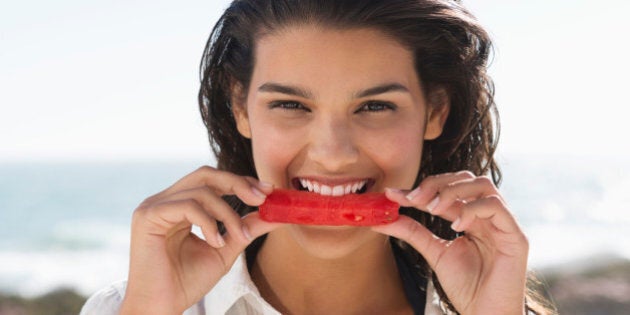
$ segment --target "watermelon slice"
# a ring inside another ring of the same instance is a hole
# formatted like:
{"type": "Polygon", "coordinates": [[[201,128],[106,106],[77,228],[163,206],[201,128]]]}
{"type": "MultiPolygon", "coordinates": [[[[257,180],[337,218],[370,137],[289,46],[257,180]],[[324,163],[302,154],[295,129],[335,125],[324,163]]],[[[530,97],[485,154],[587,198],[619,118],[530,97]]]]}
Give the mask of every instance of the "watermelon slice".
{"type": "Polygon", "coordinates": [[[305,191],[277,189],[267,196],[263,204],[259,206],[259,213],[262,219],[267,221],[310,225],[347,226],[370,226],[390,223],[398,219],[399,213],[399,205],[386,197],[384,193],[373,192],[360,194],[348,194],[341,196],[326,196],[316,193],[305,191]]]}

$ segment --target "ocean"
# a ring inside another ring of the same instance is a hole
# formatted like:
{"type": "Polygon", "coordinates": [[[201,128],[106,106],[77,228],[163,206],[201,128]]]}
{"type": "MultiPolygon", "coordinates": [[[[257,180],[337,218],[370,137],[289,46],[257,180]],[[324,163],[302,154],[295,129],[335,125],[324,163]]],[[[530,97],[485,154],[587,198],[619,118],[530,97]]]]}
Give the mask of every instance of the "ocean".
{"type": "MultiPolygon", "coordinates": [[[[72,288],[85,295],[89,295],[112,282],[126,278],[128,267],[128,256],[130,221],[132,212],[145,198],[162,190],[201,165],[196,162],[176,161],[172,162],[95,162],[88,163],[64,162],[5,162],[0,165],[0,291],[29,297],[39,295],[60,287],[72,288]]],[[[530,267],[535,269],[587,259],[594,260],[598,257],[621,256],[630,258],[630,238],[627,228],[630,222],[630,162],[622,159],[570,158],[564,157],[508,156],[499,158],[504,176],[501,192],[530,239],[530,267]]]]}

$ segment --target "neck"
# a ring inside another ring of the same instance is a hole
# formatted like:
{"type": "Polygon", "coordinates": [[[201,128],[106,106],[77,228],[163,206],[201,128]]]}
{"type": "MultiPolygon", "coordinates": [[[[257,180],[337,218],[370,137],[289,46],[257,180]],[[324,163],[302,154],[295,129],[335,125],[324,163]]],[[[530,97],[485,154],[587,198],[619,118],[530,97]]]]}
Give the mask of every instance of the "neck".
{"type": "Polygon", "coordinates": [[[276,230],[268,235],[258,254],[251,271],[253,280],[259,289],[263,298],[283,314],[380,314],[403,313],[409,309],[390,243],[386,237],[377,237],[345,255],[338,257],[317,257],[306,251],[281,230],[276,230]]]}

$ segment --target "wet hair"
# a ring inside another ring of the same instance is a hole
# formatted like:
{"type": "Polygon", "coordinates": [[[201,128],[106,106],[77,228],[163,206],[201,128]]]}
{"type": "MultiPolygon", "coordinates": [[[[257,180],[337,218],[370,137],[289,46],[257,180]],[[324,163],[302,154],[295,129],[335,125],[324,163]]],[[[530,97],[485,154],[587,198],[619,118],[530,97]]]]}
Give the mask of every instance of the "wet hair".
{"type": "MultiPolygon", "coordinates": [[[[459,1],[437,0],[235,0],[225,11],[213,29],[204,51],[200,67],[201,85],[198,97],[200,111],[209,136],[210,144],[217,160],[217,168],[238,174],[257,177],[252,154],[251,141],[238,133],[232,110],[232,100],[244,100],[249,86],[255,62],[256,42],[262,37],[289,27],[311,25],[340,30],[357,29],[375,29],[394,39],[413,53],[415,69],[427,98],[438,97],[437,91],[445,91],[450,105],[450,111],[442,133],[439,137],[424,143],[421,163],[414,187],[426,177],[435,174],[466,170],[478,175],[489,175],[497,186],[501,180],[501,172],[494,158],[499,134],[499,121],[494,99],[494,85],[486,70],[492,50],[491,39],[471,13],[464,8],[459,1]],[[234,91],[241,91],[240,95],[233,95],[234,91]]],[[[451,229],[449,222],[421,211],[402,208],[400,212],[422,223],[438,236],[445,239],[453,239],[460,236],[451,229]]],[[[437,278],[421,255],[411,247],[399,241],[399,245],[413,262],[417,272],[426,277],[431,277],[438,293],[448,309],[454,310],[437,278]]],[[[228,202],[242,215],[255,210],[233,197],[227,197],[228,202]]],[[[255,252],[264,239],[262,238],[251,244],[246,253],[255,252]]]]}

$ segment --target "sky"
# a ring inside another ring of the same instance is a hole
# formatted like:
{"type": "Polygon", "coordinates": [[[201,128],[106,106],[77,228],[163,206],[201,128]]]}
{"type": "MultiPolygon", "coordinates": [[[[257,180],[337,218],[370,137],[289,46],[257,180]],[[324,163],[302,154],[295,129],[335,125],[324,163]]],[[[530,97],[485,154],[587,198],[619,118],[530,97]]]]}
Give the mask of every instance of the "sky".
{"type": "MultiPolygon", "coordinates": [[[[197,109],[198,73],[199,61],[209,33],[228,1],[91,1],[66,0],[54,1],[16,1],[0,0],[0,161],[51,160],[85,160],[180,159],[207,160],[211,155],[205,131],[197,109]]],[[[469,0],[463,2],[486,27],[494,40],[495,51],[490,70],[496,85],[496,98],[501,116],[500,152],[506,156],[525,155],[610,157],[627,158],[630,154],[625,136],[629,134],[627,86],[630,62],[626,56],[630,47],[626,34],[630,29],[630,1],[469,0]]]]}

